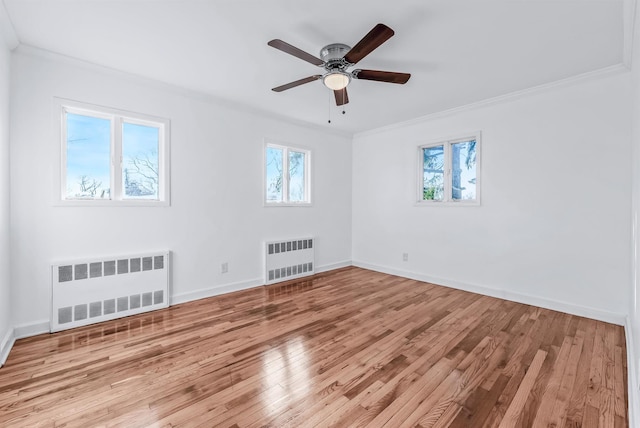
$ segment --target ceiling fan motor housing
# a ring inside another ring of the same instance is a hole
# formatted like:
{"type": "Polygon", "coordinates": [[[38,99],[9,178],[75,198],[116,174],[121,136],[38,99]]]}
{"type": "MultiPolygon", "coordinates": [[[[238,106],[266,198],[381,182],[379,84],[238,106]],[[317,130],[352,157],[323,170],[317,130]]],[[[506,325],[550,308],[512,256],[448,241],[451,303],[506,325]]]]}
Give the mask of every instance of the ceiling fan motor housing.
{"type": "Polygon", "coordinates": [[[351,47],[345,44],[339,43],[334,43],[323,47],[320,51],[320,58],[326,63],[322,66],[328,71],[340,70],[343,71],[351,65],[343,58],[351,49],[351,47]]]}

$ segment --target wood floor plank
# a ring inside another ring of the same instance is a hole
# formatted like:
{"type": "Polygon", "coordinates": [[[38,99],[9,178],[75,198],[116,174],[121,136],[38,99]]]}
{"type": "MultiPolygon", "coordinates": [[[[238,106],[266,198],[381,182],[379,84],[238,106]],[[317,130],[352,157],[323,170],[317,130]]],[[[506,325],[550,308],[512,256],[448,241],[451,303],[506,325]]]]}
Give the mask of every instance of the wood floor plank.
{"type": "Polygon", "coordinates": [[[515,427],[526,401],[547,355],[546,351],[539,350],[522,381],[501,422],[500,423],[500,428],[515,427]]]}
{"type": "Polygon", "coordinates": [[[567,409],[570,403],[571,394],[575,381],[577,370],[577,366],[579,362],[583,347],[584,339],[582,332],[578,331],[575,334],[566,366],[562,376],[551,415],[549,416],[547,425],[559,427],[563,426],[566,418],[567,409]]]}
{"type": "Polygon", "coordinates": [[[531,427],[536,419],[541,414],[540,409],[545,394],[550,383],[555,381],[553,375],[560,372],[558,366],[560,347],[552,344],[557,341],[555,332],[549,332],[543,335],[541,343],[538,345],[539,349],[547,351],[547,355],[526,401],[518,422],[519,425],[525,427],[531,427]]]}
{"type": "Polygon", "coordinates": [[[577,365],[577,371],[569,405],[567,409],[567,415],[563,426],[570,427],[580,426],[581,424],[589,381],[589,372],[590,364],[593,352],[594,337],[596,322],[592,320],[582,319],[580,329],[584,338],[583,345],[583,350],[577,365]]]}
{"type": "Polygon", "coordinates": [[[178,305],[162,310],[71,330],[18,340],[0,372],[0,427],[145,427],[382,427],[455,427],[577,426],[628,427],[627,364],[624,331],[620,326],[349,266],[296,281],[237,292],[178,305]]]}
{"type": "Polygon", "coordinates": [[[616,415],[624,418],[626,414],[626,408],[627,404],[625,400],[625,391],[627,391],[626,385],[624,381],[625,375],[624,377],[625,368],[623,364],[623,350],[621,346],[615,346],[615,372],[614,376],[615,382],[615,413],[616,415]]]}

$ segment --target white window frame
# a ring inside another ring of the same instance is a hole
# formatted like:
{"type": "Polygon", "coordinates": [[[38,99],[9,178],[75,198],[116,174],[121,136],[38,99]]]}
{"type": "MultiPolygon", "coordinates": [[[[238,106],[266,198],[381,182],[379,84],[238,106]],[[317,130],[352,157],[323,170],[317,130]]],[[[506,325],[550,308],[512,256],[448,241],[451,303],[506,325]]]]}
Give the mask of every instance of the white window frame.
{"type": "Polygon", "coordinates": [[[481,134],[480,130],[475,132],[465,133],[454,137],[442,138],[420,145],[417,150],[418,157],[417,174],[417,181],[416,206],[479,206],[481,199],[481,153],[482,149],[481,134]],[[451,146],[455,144],[469,141],[476,140],[476,197],[474,200],[452,199],[452,169],[451,146]],[[424,165],[423,152],[424,148],[443,146],[444,150],[444,196],[442,200],[423,200],[424,184],[424,165]]]}
{"type": "Polygon", "coordinates": [[[263,150],[262,165],[263,163],[263,203],[265,207],[307,207],[312,206],[311,184],[312,154],[311,150],[307,148],[293,146],[282,142],[265,139],[263,150]],[[283,150],[283,185],[282,187],[283,201],[267,201],[267,147],[283,150]],[[305,172],[304,177],[306,201],[293,202],[288,200],[289,194],[289,178],[288,174],[289,168],[289,151],[301,152],[305,154],[304,170],[305,172]]]}
{"type": "Polygon", "coordinates": [[[54,206],[170,206],[170,123],[168,119],[75,101],[55,97],[54,104],[55,120],[60,151],[59,173],[55,182],[55,191],[54,206]],[[67,150],[66,117],[67,113],[82,115],[110,120],[111,124],[110,167],[110,199],[67,199],[66,195],[67,165],[67,150]],[[159,133],[158,160],[158,200],[129,198],[124,198],[122,184],[123,161],[122,154],[122,128],[125,123],[148,126],[157,128],[159,133]]]}

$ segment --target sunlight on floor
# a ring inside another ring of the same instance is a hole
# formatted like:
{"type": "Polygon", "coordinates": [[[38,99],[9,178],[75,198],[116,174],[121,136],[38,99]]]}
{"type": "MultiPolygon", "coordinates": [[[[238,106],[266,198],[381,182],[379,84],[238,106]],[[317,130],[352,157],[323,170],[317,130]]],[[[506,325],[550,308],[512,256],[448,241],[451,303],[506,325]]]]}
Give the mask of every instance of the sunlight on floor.
{"type": "Polygon", "coordinates": [[[296,338],[289,342],[268,351],[263,355],[264,387],[262,398],[266,412],[270,415],[274,415],[281,411],[283,406],[303,398],[308,394],[311,384],[309,373],[309,366],[308,355],[303,342],[300,338],[296,338]]]}

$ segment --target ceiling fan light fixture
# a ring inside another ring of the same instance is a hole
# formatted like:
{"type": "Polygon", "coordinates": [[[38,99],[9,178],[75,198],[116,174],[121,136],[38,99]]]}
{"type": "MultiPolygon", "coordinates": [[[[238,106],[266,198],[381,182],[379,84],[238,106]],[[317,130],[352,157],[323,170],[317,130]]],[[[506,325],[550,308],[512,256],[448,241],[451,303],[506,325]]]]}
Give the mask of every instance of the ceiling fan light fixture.
{"type": "Polygon", "coordinates": [[[323,78],[323,82],[326,87],[334,91],[339,90],[346,88],[350,81],[350,75],[343,72],[336,71],[326,74],[323,78]]]}

